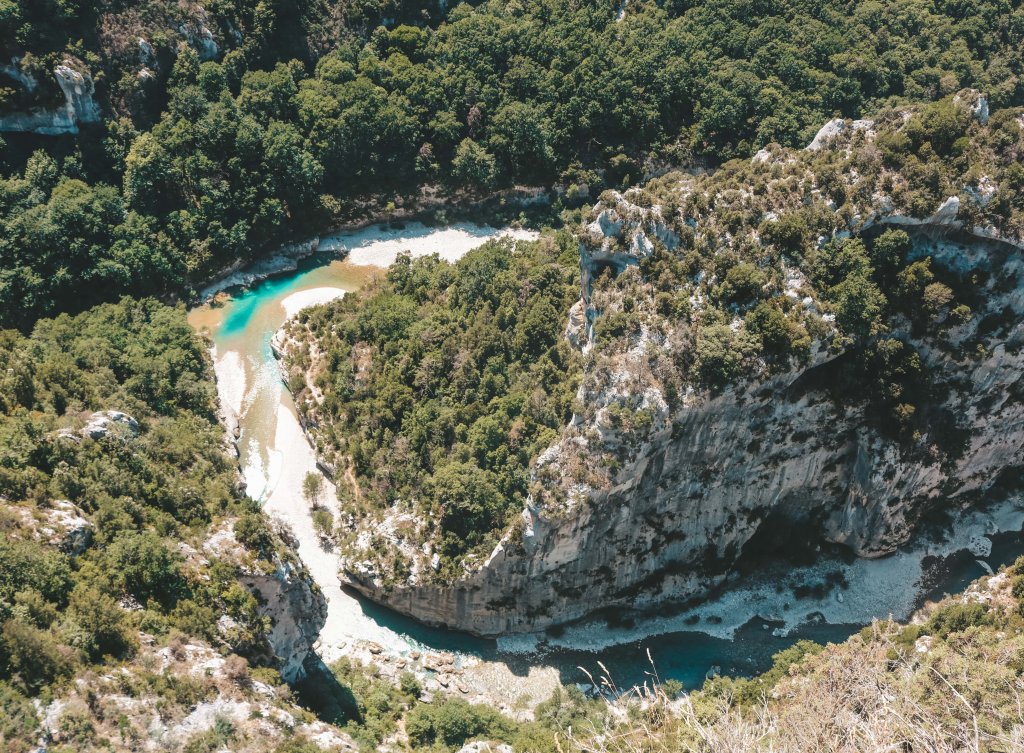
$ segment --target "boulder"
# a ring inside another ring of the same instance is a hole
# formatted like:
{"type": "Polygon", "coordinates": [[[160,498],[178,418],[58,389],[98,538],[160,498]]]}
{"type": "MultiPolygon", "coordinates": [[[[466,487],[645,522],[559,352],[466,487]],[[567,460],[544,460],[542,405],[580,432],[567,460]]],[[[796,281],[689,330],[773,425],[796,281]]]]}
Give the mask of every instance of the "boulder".
{"type": "Polygon", "coordinates": [[[118,428],[125,431],[132,436],[137,436],[140,431],[140,426],[134,418],[123,412],[111,410],[93,412],[89,418],[87,423],[80,432],[82,436],[97,440],[106,436],[112,431],[118,428]]]}

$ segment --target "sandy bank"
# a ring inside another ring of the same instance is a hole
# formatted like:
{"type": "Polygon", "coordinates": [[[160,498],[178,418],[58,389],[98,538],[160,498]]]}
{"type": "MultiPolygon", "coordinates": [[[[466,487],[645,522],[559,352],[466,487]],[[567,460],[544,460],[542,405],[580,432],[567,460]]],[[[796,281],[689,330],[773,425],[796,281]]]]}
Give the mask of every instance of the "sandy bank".
{"type": "Polygon", "coordinates": [[[320,242],[320,250],[344,255],[348,262],[355,265],[386,267],[391,265],[401,253],[405,252],[414,257],[436,254],[452,263],[492,238],[508,237],[518,240],[536,240],[538,232],[509,228],[499,230],[470,223],[459,223],[443,228],[430,228],[420,223],[411,223],[400,229],[376,226],[352,233],[342,233],[322,238],[320,242]]]}
{"type": "Polygon", "coordinates": [[[328,287],[319,287],[293,293],[282,300],[280,305],[284,308],[287,318],[292,318],[302,309],[332,301],[343,296],[346,292],[340,288],[328,287]]]}
{"type": "Polygon", "coordinates": [[[237,351],[228,351],[219,355],[215,346],[212,352],[215,376],[220,398],[223,415],[229,431],[233,433],[237,426],[245,394],[246,379],[241,356],[237,351]]]}

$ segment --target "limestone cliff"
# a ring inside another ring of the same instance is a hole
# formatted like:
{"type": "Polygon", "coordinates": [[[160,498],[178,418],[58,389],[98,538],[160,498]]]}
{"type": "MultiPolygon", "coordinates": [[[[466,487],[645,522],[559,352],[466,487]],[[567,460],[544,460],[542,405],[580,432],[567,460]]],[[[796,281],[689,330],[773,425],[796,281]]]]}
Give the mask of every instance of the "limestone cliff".
{"type": "MultiPolygon", "coordinates": [[[[1024,460],[1024,409],[1020,391],[1024,338],[1024,247],[1016,230],[985,210],[999,166],[984,157],[984,138],[971,171],[946,175],[930,195],[889,164],[876,143],[879,133],[900,133],[915,114],[891,111],[881,122],[830,123],[805,152],[773,148],[716,176],[675,174],[623,194],[608,192],[581,229],[582,299],[568,314],[567,338],[589,354],[576,415],[559,440],[534,462],[532,498],[486,562],[452,583],[435,583],[421,565],[399,586],[353,551],[344,574],[350,584],[371,598],[424,621],[487,635],[534,630],[575,619],[602,607],[648,608],[705,597],[741,558],[767,551],[834,542],[865,558],[885,555],[908,540],[925,514],[973,505],[1008,481],[1024,460]],[[881,412],[854,363],[865,356],[839,328],[836,292],[817,288],[809,276],[820,266],[819,252],[849,237],[871,240],[888,227],[902,227],[910,235],[898,266],[940,276],[958,290],[959,307],[944,284],[931,291],[940,301],[924,326],[914,303],[894,310],[865,337],[882,338],[928,377],[918,385],[884,387],[921,393],[900,396],[896,412],[881,412]],[[773,362],[762,349],[746,353],[750,321],[740,303],[730,302],[728,268],[738,256],[760,270],[757,284],[779,304],[800,354],[773,362]],[[720,390],[694,380],[713,298],[725,301],[713,316],[733,319],[713,326],[730,333],[746,370],[720,390]],[[681,289],[658,292],[655,260],[681,257],[687,248],[693,260],[681,289]],[[800,262],[787,255],[789,216],[810,217],[800,262]],[[616,316],[623,322],[602,335],[594,330],[616,316]],[[904,428],[893,416],[917,414],[904,428]]],[[[957,104],[981,121],[983,98],[967,92],[957,104]]]]}
{"type": "MultiPolygon", "coordinates": [[[[279,669],[282,679],[290,684],[305,677],[304,662],[311,653],[327,617],[326,599],[296,555],[294,542],[289,542],[280,532],[275,550],[257,558],[237,541],[232,525],[224,524],[204,542],[203,549],[209,555],[235,563],[239,580],[256,598],[259,604],[259,613],[266,623],[260,635],[279,669]]],[[[222,617],[218,624],[219,633],[230,644],[241,651],[251,638],[240,626],[228,617],[222,617]]],[[[250,645],[249,652],[259,649],[250,645]]]]}
{"type": "MultiPolygon", "coordinates": [[[[54,68],[53,75],[64,99],[63,105],[51,108],[41,107],[22,112],[14,112],[0,116],[0,132],[28,132],[45,135],[77,134],[81,124],[91,124],[100,122],[100,108],[94,97],[96,89],[89,73],[80,69],[81,65],[69,59],[54,68]]],[[[1,72],[30,92],[36,88],[37,82],[31,77],[23,73],[15,66],[5,66],[1,72]]]]}

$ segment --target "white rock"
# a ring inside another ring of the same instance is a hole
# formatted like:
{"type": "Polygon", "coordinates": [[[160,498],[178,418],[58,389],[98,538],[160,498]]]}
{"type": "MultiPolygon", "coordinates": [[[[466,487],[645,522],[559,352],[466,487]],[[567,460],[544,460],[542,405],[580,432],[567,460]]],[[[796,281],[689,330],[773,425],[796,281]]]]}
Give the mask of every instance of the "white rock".
{"type": "Polygon", "coordinates": [[[978,534],[970,538],[966,549],[975,557],[987,557],[991,554],[992,548],[992,540],[986,536],[978,534]]]}
{"type": "Polygon", "coordinates": [[[107,436],[114,427],[123,427],[133,436],[139,435],[140,427],[137,421],[127,414],[119,411],[109,410],[95,412],[91,414],[86,425],[81,431],[82,436],[91,438],[95,440],[107,436]]]}
{"type": "MultiPolygon", "coordinates": [[[[100,107],[94,98],[95,90],[92,78],[86,73],[79,72],[70,60],[66,60],[55,68],[54,76],[65,98],[64,106],[48,110],[35,110],[11,113],[0,118],[0,132],[30,132],[42,135],[78,134],[80,124],[98,123],[101,118],[100,107]]],[[[4,72],[26,85],[32,79],[11,73],[9,68],[5,67],[4,72]]]]}
{"type": "Polygon", "coordinates": [[[846,121],[840,117],[829,121],[818,130],[811,143],[805,148],[810,151],[816,151],[822,149],[829,140],[841,134],[846,128],[846,121]]]}

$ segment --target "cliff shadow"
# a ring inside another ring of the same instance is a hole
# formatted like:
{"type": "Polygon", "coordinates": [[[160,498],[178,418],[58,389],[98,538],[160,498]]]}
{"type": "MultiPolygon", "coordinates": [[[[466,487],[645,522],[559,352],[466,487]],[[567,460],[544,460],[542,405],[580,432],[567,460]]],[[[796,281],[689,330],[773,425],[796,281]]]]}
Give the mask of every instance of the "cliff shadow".
{"type": "Polygon", "coordinates": [[[322,721],[340,726],[351,720],[362,722],[358,701],[350,688],[340,683],[320,657],[311,653],[304,663],[306,677],[294,684],[293,688],[301,705],[313,713],[322,721]]]}

